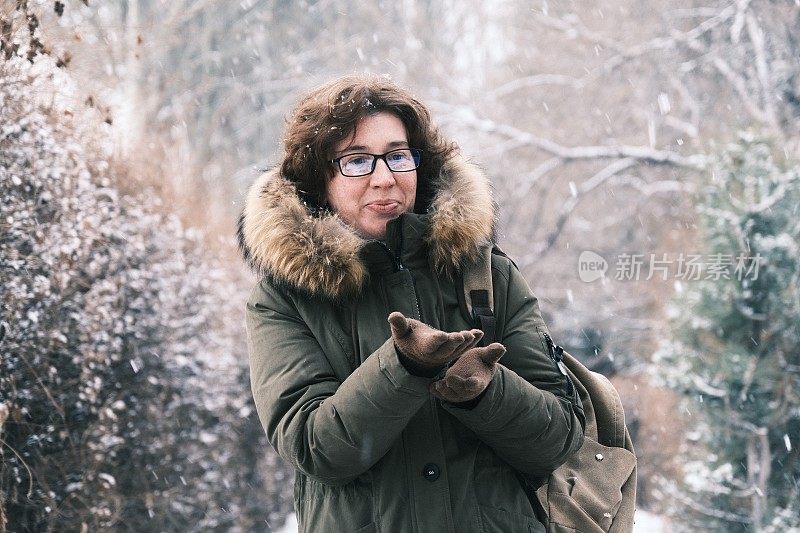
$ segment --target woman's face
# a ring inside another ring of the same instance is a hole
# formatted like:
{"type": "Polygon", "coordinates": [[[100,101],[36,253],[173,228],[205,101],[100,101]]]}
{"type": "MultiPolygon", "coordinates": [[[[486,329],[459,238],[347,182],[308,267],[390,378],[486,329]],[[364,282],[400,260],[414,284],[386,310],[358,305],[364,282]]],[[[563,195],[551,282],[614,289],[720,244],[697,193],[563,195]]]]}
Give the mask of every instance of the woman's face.
{"type": "MultiPolygon", "coordinates": [[[[383,159],[377,158],[374,172],[368,175],[359,177],[343,177],[338,165],[334,164],[334,174],[327,184],[327,200],[334,211],[363,237],[374,239],[384,239],[387,222],[403,213],[413,210],[416,195],[417,171],[392,172],[383,159]]],[[[334,158],[353,153],[383,154],[392,150],[409,147],[407,133],[403,123],[396,115],[386,112],[380,112],[366,116],[357,123],[354,136],[343,140],[334,146],[335,152],[334,158]]]]}

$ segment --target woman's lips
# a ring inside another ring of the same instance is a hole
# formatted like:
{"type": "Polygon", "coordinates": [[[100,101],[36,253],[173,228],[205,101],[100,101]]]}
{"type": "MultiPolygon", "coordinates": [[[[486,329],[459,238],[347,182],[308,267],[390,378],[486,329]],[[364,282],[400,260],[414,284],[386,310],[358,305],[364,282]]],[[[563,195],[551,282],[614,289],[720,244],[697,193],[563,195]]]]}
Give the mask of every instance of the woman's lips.
{"type": "Polygon", "coordinates": [[[400,211],[401,206],[400,201],[388,200],[386,201],[382,201],[372,202],[366,205],[366,208],[378,214],[386,215],[387,214],[395,214],[400,211]]]}

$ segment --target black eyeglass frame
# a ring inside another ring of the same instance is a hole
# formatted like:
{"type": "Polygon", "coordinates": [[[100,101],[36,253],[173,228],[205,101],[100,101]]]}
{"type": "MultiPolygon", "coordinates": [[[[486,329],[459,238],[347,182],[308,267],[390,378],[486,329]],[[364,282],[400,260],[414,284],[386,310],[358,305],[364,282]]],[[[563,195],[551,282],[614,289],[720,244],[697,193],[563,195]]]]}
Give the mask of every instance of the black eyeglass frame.
{"type": "Polygon", "coordinates": [[[421,164],[423,151],[416,148],[397,148],[382,154],[375,154],[363,152],[357,152],[345,154],[337,158],[330,160],[330,163],[337,165],[342,176],[350,178],[358,178],[370,175],[374,172],[377,165],[377,160],[382,159],[391,172],[409,172],[418,169],[421,164]],[[355,176],[345,174],[341,164],[341,160],[346,157],[357,156],[373,156],[372,166],[369,172],[364,174],[360,174],[355,176]],[[386,158],[389,154],[406,150],[410,151],[415,164],[415,168],[404,170],[393,170],[386,158]]]}

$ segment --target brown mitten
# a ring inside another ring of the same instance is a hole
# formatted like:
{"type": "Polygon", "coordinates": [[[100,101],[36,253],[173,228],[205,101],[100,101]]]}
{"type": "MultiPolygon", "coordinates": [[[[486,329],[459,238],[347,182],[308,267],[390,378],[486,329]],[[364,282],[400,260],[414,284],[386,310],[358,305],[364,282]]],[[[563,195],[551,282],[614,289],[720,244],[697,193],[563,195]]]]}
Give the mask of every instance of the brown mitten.
{"type": "Polygon", "coordinates": [[[431,327],[417,320],[408,318],[399,312],[392,312],[388,318],[394,343],[400,351],[404,355],[425,369],[433,369],[440,368],[459,357],[464,352],[478,343],[483,336],[483,332],[477,329],[448,333],[431,327]]]}
{"type": "Polygon", "coordinates": [[[501,343],[493,343],[485,347],[474,347],[465,352],[447,371],[444,377],[430,385],[431,393],[438,398],[453,403],[459,403],[466,402],[475,398],[484,391],[491,381],[496,369],[496,362],[505,354],[506,348],[501,343]]]}

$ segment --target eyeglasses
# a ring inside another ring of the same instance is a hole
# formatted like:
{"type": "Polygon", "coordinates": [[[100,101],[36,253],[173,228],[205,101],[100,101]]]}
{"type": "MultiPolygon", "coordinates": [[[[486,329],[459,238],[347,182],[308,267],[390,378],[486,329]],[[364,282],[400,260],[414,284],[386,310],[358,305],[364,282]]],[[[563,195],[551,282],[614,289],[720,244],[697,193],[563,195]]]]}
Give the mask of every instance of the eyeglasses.
{"type": "Polygon", "coordinates": [[[331,160],[331,163],[337,164],[342,175],[346,177],[360,177],[368,175],[374,172],[378,159],[383,159],[389,169],[393,172],[408,172],[417,169],[421,162],[422,150],[411,148],[403,148],[380,154],[359,153],[347,154],[338,158],[331,160]]]}

